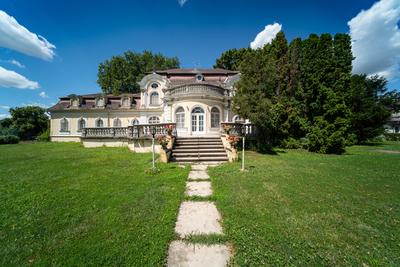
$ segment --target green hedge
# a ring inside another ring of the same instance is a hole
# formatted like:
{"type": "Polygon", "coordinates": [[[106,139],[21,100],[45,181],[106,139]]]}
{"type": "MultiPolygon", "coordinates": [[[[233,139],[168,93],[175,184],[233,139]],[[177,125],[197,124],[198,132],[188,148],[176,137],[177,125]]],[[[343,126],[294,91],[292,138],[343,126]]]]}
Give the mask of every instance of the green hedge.
{"type": "Polygon", "coordinates": [[[15,144],[19,142],[19,140],[20,140],[18,136],[12,135],[3,135],[1,136],[0,137],[0,144],[15,144]]]}
{"type": "Polygon", "coordinates": [[[400,141],[400,133],[385,133],[384,136],[386,141],[400,141]]]}

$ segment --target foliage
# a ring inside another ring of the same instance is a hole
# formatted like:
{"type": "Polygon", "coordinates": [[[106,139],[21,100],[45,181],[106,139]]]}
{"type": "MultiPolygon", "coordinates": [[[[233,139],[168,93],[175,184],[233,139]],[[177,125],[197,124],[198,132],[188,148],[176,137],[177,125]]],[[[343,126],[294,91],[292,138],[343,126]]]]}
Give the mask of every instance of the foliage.
{"type": "Polygon", "coordinates": [[[241,139],[241,137],[236,135],[226,135],[226,139],[231,146],[232,147],[237,148],[238,144],[241,139]]]}
{"type": "MultiPolygon", "coordinates": [[[[386,80],[381,77],[368,77],[364,75],[351,75],[352,63],[351,41],[348,34],[337,34],[333,37],[329,34],[316,35],[312,33],[306,40],[294,39],[289,45],[283,32],[279,32],[273,41],[262,48],[244,53],[240,65],[240,70],[242,74],[234,100],[234,110],[242,117],[247,118],[259,128],[258,134],[257,147],[259,151],[265,151],[275,146],[306,148],[311,151],[322,153],[343,153],[346,145],[362,142],[379,135],[383,133],[383,127],[392,112],[400,106],[400,93],[386,90],[386,80]]],[[[230,56],[233,52],[225,54],[230,56]]]]}
{"type": "Polygon", "coordinates": [[[155,54],[149,51],[144,51],[143,54],[129,51],[120,56],[114,56],[110,59],[105,61],[98,66],[98,79],[97,81],[103,92],[108,94],[111,93],[117,95],[123,93],[132,93],[139,92],[139,87],[138,83],[147,72],[172,68],[179,68],[179,61],[177,57],[171,57],[173,58],[166,57],[159,53],[155,54]]]}
{"type": "Polygon", "coordinates": [[[14,144],[18,143],[20,139],[19,138],[18,136],[14,135],[0,135],[0,144],[14,144]]]}
{"type": "Polygon", "coordinates": [[[37,138],[37,140],[42,142],[46,142],[50,141],[50,128],[47,128],[45,131],[40,134],[37,138]]]}
{"type": "Polygon", "coordinates": [[[384,133],[384,136],[385,140],[390,141],[400,141],[400,133],[384,133]]]}
{"type": "Polygon", "coordinates": [[[12,123],[9,127],[10,131],[15,131],[17,133],[21,140],[32,140],[40,134],[48,129],[48,123],[49,119],[45,112],[45,109],[37,106],[28,106],[22,107],[11,108],[10,111],[12,123]]]}
{"type": "Polygon", "coordinates": [[[252,152],[246,152],[245,159],[246,172],[239,172],[241,161],[208,169],[218,210],[223,214],[223,227],[227,240],[235,249],[233,266],[400,266],[399,246],[400,238],[400,211],[398,200],[400,193],[400,179],[396,179],[400,171],[400,143],[349,147],[346,156],[327,156],[300,150],[282,150],[276,157],[252,152]]]}
{"type": "Polygon", "coordinates": [[[385,78],[377,76],[369,77],[365,75],[353,75],[351,79],[351,85],[346,93],[346,101],[351,110],[351,131],[355,134],[357,143],[361,143],[380,135],[384,133],[384,126],[390,117],[392,112],[396,112],[397,107],[396,100],[399,94],[393,91],[388,91],[386,87],[387,82],[385,78]]]}
{"type": "Polygon", "coordinates": [[[220,68],[228,70],[234,70],[238,71],[240,69],[240,65],[245,57],[246,53],[251,52],[251,48],[245,48],[235,49],[235,48],[226,51],[222,53],[220,57],[216,60],[216,65],[215,63],[214,68],[220,68]]]}
{"type": "Polygon", "coordinates": [[[86,149],[76,143],[36,143],[5,146],[0,147],[0,212],[1,216],[0,239],[0,266],[164,266],[169,243],[173,240],[176,217],[185,189],[185,183],[189,169],[169,164],[157,164],[159,173],[147,173],[147,169],[151,166],[151,154],[132,153],[126,148],[102,148],[86,149]]]}

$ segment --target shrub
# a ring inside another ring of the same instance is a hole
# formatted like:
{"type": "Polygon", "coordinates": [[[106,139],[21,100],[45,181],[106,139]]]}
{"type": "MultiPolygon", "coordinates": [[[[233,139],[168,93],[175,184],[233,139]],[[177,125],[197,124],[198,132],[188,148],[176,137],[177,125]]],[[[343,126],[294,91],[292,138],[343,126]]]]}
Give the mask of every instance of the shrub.
{"type": "Polygon", "coordinates": [[[49,128],[46,130],[37,137],[37,140],[42,142],[46,142],[50,141],[50,132],[49,128]]]}
{"type": "Polygon", "coordinates": [[[384,133],[384,137],[386,141],[400,141],[400,133],[384,133]]]}
{"type": "Polygon", "coordinates": [[[0,137],[0,144],[15,144],[19,142],[19,140],[20,140],[18,136],[12,135],[3,135],[1,136],[0,137]]]}

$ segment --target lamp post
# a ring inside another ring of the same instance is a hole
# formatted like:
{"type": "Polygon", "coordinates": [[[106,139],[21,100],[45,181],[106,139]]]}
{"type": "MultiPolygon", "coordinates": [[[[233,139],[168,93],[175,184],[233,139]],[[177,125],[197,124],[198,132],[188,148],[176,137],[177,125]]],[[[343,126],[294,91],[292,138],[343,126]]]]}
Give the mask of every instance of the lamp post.
{"type": "Polygon", "coordinates": [[[154,171],[155,167],[155,141],[156,127],[154,126],[151,127],[152,141],[152,168],[154,171]]]}
{"type": "Polygon", "coordinates": [[[245,161],[244,163],[245,159],[245,137],[246,133],[245,130],[245,126],[243,123],[241,126],[242,143],[242,162],[241,171],[244,171],[245,169],[245,161]]]}

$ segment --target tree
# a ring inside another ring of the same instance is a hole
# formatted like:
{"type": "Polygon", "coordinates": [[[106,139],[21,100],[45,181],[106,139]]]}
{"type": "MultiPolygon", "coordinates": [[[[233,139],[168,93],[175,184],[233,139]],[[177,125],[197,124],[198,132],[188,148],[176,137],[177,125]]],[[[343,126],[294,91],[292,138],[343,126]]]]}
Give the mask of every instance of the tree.
{"type": "Polygon", "coordinates": [[[216,63],[213,68],[220,68],[228,70],[233,70],[238,71],[243,60],[247,53],[251,53],[253,51],[249,48],[242,48],[238,49],[231,49],[224,52],[221,55],[216,61],[216,63]]]}
{"type": "Polygon", "coordinates": [[[47,130],[48,126],[48,121],[49,119],[45,112],[45,109],[35,106],[29,106],[25,107],[21,107],[11,108],[10,111],[12,122],[12,126],[17,132],[19,136],[22,140],[32,140],[40,134],[47,130]]]}
{"type": "Polygon", "coordinates": [[[155,54],[149,51],[145,51],[141,54],[130,51],[126,51],[122,56],[115,56],[110,59],[105,61],[98,66],[98,79],[97,81],[103,92],[108,94],[111,93],[117,95],[123,93],[132,93],[137,92],[140,90],[138,83],[147,72],[172,68],[179,68],[179,61],[177,57],[168,58],[159,53],[155,54]]]}
{"type": "Polygon", "coordinates": [[[383,133],[384,131],[384,126],[390,117],[392,112],[397,112],[400,108],[396,104],[398,105],[400,97],[399,93],[395,91],[388,91],[387,86],[387,80],[383,77],[377,76],[369,77],[365,75],[353,75],[351,79],[351,85],[347,94],[348,107],[349,106],[352,112],[351,121],[352,132],[355,134],[357,143],[362,143],[383,133]]]}

